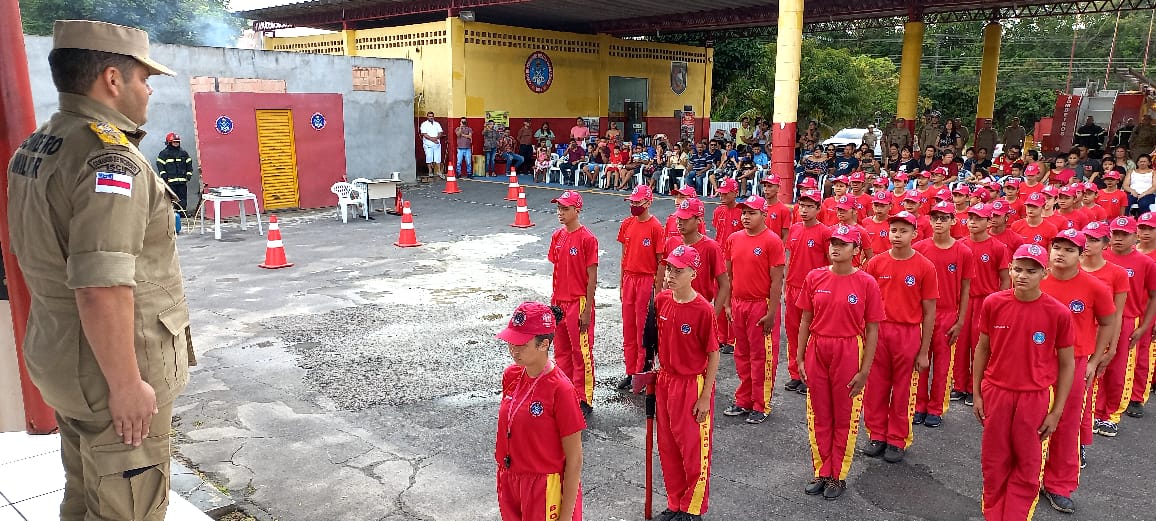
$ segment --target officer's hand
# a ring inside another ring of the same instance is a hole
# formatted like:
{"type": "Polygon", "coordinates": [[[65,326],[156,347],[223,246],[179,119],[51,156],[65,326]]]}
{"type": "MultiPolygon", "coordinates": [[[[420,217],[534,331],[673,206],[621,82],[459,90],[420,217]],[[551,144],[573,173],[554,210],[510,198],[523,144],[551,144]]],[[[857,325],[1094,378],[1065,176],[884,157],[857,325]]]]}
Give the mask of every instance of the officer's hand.
{"type": "Polygon", "coordinates": [[[846,386],[849,388],[849,397],[855,397],[861,393],[866,384],[868,375],[866,371],[859,371],[846,386]]]}
{"type": "Polygon", "coordinates": [[[762,328],[764,336],[772,334],[774,327],[774,322],[772,313],[768,313],[761,318],[758,323],[762,328]]]}
{"type": "Polygon", "coordinates": [[[1055,432],[1060,418],[1059,412],[1052,412],[1047,415],[1037,432],[1039,433],[1041,441],[1045,440],[1055,432]]]}
{"type": "Polygon", "coordinates": [[[140,446],[143,439],[149,435],[149,427],[153,416],[158,412],[154,388],[142,380],[123,388],[110,388],[109,407],[115,431],[122,439],[125,445],[140,446]]]}
{"type": "Polygon", "coordinates": [[[973,401],[973,413],[982,426],[986,420],[986,416],[984,408],[983,400],[979,392],[977,392],[972,395],[973,401]]]}

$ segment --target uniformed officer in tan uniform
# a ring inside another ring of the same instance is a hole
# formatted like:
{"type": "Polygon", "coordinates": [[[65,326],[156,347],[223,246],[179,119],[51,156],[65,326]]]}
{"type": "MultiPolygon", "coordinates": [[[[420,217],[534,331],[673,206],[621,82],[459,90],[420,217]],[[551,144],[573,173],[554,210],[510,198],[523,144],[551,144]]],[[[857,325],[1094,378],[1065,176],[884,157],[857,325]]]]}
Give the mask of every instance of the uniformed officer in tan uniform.
{"type": "Polygon", "coordinates": [[[885,148],[895,144],[901,151],[906,146],[911,145],[911,135],[905,123],[905,119],[901,117],[896,117],[894,123],[884,134],[885,148]]]}
{"type": "Polygon", "coordinates": [[[175,73],[148,58],[148,35],[140,30],[101,22],[57,20],[49,63],[59,96],[59,110],[17,149],[9,166],[9,212],[12,246],[31,293],[31,307],[24,349],[28,370],[47,403],[57,410],[66,480],[60,519],[66,521],[163,520],[168,504],[172,403],[188,381],[187,327],[189,316],[176,249],[171,196],[138,148],[150,94],[149,75],[175,73]]]}

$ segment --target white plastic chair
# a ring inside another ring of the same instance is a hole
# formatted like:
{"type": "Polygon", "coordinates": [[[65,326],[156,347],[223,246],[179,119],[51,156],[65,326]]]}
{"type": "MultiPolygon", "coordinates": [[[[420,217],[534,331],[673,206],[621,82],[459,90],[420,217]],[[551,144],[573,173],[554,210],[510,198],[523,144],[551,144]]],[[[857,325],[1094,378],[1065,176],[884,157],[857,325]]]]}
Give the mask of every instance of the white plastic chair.
{"type": "Polygon", "coordinates": [[[366,219],[368,219],[368,213],[367,194],[360,188],[350,183],[344,182],[336,182],[331,187],[331,192],[338,196],[339,200],[338,203],[343,223],[348,223],[348,206],[354,206],[360,207],[362,212],[366,219]]]}
{"type": "Polygon", "coordinates": [[[558,183],[562,185],[563,181],[561,168],[562,158],[557,154],[551,154],[550,164],[545,177],[545,181],[547,184],[551,183],[551,178],[555,175],[557,175],[558,183]]]}

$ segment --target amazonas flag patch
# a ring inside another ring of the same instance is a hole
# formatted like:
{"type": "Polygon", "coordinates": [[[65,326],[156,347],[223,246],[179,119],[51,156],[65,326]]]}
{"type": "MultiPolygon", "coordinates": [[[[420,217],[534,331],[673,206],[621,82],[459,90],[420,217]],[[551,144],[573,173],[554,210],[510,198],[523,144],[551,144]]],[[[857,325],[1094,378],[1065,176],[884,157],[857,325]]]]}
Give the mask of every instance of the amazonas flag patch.
{"type": "Polygon", "coordinates": [[[96,172],[96,182],[95,193],[109,193],[131,197],[133,177],[127,174],[106,172],[96,172]]]}

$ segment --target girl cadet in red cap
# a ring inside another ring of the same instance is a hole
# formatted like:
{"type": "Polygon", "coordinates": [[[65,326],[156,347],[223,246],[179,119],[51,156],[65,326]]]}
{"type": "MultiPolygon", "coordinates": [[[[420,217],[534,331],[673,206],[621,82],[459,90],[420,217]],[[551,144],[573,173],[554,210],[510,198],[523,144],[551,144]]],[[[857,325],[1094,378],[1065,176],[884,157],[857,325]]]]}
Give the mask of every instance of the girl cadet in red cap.
{"type": "Polygon", "coordinates": [[[826,247],[831,235],[831,228],[818,221],[822,199],[820,192],[812,190],[800,193],[795,208],[799,213],[800,221],[792,225],[788,235],[787,248],[790,252],[786,275],[786,291],[784,320],[788,344],[788,369],[790,380],[785,386],[786,390],[806,394],[807,388],[800,375],[796,363],[800,352],[799,335],[799,328],[802,312],[798,305],[807,274],[812,270],[829,264],[826,247]]]}
{"type": "Polygon", "coordinates": [[[1040,284],[1042,291],[1056,299],[1070,310],[1075,338],[1074,349],[1074,373],[1070,393],[1055,432],[1051,438],[1043,477],[1044,493],[1052,507],[1061,512],[1072,513],[1076,509],[1071,497],[1079,485],[1081,454],[1080,436],[1083,422],[1086,390],[1095,377],[1100,355],[1110,343],[1111,334],[1115,332],[1113,321],[1115,312],[1111,290],[1094,276],[1080,270],[1080,259],[1088,240],[1083,232],[1067,228],[1052,240],[1049,258],[1049,275],[1040,284]]]}
{"type": "Polygon", "coordinates": [[[1010,287],[1009,269],[1011,253],[1005,245],[991,237],[989,231],[992,209],[990,204],[979,203],[968,208],[968,225],[970,236],[961,241],[971,250],[974,276],[970,285],[969,308],[956,352],[956,356],[953,366],[955,389],[949,397],[953,400],[960,400],[966,405],[972,405],[973,387],[973,369],[971,365],[974,349],[979,337],[979,322],[976,317],[981,309],[983,301],[987,296],[1010,287]]]}
{"type": "Polygon", "coordinates": [[[648,185],[638,185],[626,199],[629,203],[631,215],[622,221],[616,240],[622,244],[622,254],[620,280],[620,296],[622,317],[623,347],[626,374],[616,387],[620,390],[627,390],[631,388],[632,375],[642,372],[646,353],[642,346],[642,333],[651,296],[661,288],[663,267],[660,263],[664,253],[665,243],[664,230],[658,219],[650,214],[649,209],[653,201],[653,192],[648,185]]]}
{"type": "Polygon", "coordinates": [[[770,406],[778,360],[780,309],[785,260],[783,244],[777,235],[765,226],[767,201],[760,196],[751,196],[738,206],[742,209],[742,229],[733,233],[724,244],[727,270],[733,283],[730,298],[731,333],[736,337],[734,360],[739,382],[733,404],[724,411],[725,416],[746,416],[747,423],[757,424],[765,421],[771,410],[770,406]]]}
{"type": "Polygon", "coordinates": [[[581,479],[583,456],[581,435],[586,426],[571,380],[548,359],[551,343],[564,316],[561,308],[536,302],[525,302],[516,309],[507,327],[496,336],[507,342],[514,363],[504,370],[496,440],[497,494],[502,521],[582,520],[581,479]]]}
{"type": "Polygon", "coordinates": [[[799,338],[800,349],[796,361],[800,376],[809,387],[807,399],[807,419],[814,477],[804,489],[807,495],[823,495],[824,499],[835,500],[846,490],[846,479],[854,453],[862,402],[862,391],[867,381],[876,347],[879,321],[885,318],[879,288],[874,278],[851,265],[852,258],[858,255],[862,239],[857,230],[844,226],[832,228],[827,250],[832,265],[808,272],[796,304],[802,311],[799,338]]]}
{"type": "Polygon", "coordinates": [[[912,425],[916,401],[912,396],[916,375],[929,367],[929,351],[935,324],[936,300],[939,296],[937,276],[934,265],[911,247],[916,232],[917,216],[905,211],[888,218],[891,249],[872,258],[863,269],[878,282],[885,316],[879,327],[878,343],[864,400],[864,420],[871,440],[864,454],[870,457],[881,457],[889,463],[901,462],[913,438],[912,425]]]}
{"type": "Polygon", "coordinates": [[[562,308],[566,319],[560,322],[555,340],[555,359],[559,369],[569,376],[577,391],[583,415],[592,413],[594,378],[593,346],[594,342],[594,299],[597,282],[598,252],[598,240],[579,220],[583,204],[581,195],[576,191],[568,190],[550,201],[557,204],[557,217],[562,226],[552,234],[547,258],[553,265],[551,304],[562,308]]]}
{"type": "Polygon", "coordinates": [[[668,508],[657,517],[656,521],[698,521],[708,508],[711,455],[713,440],[713,409],[715,384],[719,363],[718,345],[715,341],[714,307],[693,289],[693,280],[701,275],[702,261],[695,247],[681,245],[674,248],[666,258],[665,289],[654,298],[658,319],[658,357],[660,364],[655,393],[658,406],[656,413],[658,449],[667,495],[668,508]]]}
{"type": "Polygon", "coordinates": [[[971,281],[974,276],[974,266],[970,249],[951,235],[955,214],[953,205],[941,201],[931,210],[933,236],[915,243],[914,248],[935,265],[939,297],[936,301],[935,324],[929,354],[931,368],[920,371],[913,424],[922,424],[930,429],[940,427],[949,404],[949,393],[951,389],[951,377],[957,340],[963,328],[969,306],[971,281]]]}
{"type": "Polygon", "coordinates": [[[973,362],[974,414],[983,427],[981,462],[983,482],[982,510],[987,521],[1030,521],[1040,495],[1044,458],[1050,436],[1055,432],[1070,392],[1074,368],[1073,347],[1075,336],[1070,312],[1065,305],[1042,292],[1040,285],[1047,273],[1048,251],[1036,244],[1024,244],[1014,253],[1011,268],[1014,288],[996,292],[986,298],[978,315],[980,333],[973,362]]]}

